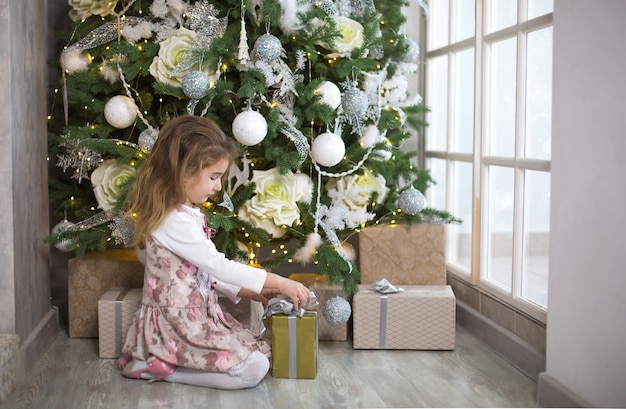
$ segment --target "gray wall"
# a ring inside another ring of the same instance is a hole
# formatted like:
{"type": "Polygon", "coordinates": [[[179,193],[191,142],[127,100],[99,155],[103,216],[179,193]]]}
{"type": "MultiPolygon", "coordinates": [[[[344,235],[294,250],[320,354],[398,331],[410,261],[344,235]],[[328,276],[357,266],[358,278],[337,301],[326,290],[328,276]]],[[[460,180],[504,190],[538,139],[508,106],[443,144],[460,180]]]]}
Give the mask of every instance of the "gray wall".
{"type": "Polygon", "coordinates": [[[46,5],[44,0],[0,0],[0,76],[3,86],[0,95],[2,106],[0,113],[0,220],[0,333],[16,333],[21,337],[19,363],[20,376],[45,350],[50,338],[58,329],[56,312],[51,308],[50,297],[49,246],[43,243],[42,238],[49,233],[47,178],[46,107],[45,103],[46,87],[45,77],[46,39],[46,5]]]}
{"type": "Polygon", "coordinates": [[[583,0],[556,0],[554,15],[554,56],[550,271],[549,283],[546,370],[539,381],[539,403],[543,405],[569,406],[626,407],[626,298],[624,294],[626,287],[626,219],[625,215],[626,189],[626,45],[625,2],[620,0],[606,0],[591,3],[583,0]]]}

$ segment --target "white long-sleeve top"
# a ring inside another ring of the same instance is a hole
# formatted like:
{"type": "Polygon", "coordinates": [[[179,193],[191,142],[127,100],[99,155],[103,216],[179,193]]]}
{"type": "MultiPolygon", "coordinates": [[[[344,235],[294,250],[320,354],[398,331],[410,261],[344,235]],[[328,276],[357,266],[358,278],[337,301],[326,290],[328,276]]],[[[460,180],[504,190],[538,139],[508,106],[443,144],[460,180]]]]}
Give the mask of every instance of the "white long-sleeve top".
{"type": "Polygon", "coordinates": [[[235,298],[240,286],[260,294],[266,279],[267,271],[228,259],[223,253],[219,252],[212,241],[206,235],[204,229],[205,217],[198,208],[183,205],[186,211],[173,210],[164,221],[152,234],[153,238],[166,248],[213,276],[218,282],[216,289],[232,300],[233,290],[235,298]]]}

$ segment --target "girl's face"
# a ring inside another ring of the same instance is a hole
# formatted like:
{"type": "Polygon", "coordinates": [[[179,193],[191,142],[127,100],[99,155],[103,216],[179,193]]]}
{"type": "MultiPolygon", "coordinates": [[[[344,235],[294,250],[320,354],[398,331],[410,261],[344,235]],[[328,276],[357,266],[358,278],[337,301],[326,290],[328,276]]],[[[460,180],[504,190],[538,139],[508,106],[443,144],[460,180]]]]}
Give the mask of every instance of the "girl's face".
{"type": "Polygon", "coordinates": [[[197,174],[190,177],[185,178],[184,183],[184,187],[187,198],[185,204],[189,206],[206,202],[210,196],[221,190],[221,178],[225,173],[229,166],[229,161],[226,159],[222,159],[212,165],[205,168],[197,174]]]}

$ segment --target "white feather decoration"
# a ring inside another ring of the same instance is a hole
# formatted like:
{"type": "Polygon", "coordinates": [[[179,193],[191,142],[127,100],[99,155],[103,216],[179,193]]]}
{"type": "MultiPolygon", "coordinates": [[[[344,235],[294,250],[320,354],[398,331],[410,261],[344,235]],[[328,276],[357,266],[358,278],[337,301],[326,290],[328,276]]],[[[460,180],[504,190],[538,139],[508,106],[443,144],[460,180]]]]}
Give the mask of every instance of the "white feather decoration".
{"type": "Polygon", "coordinates": [[[307,239],[303,247],[300,248],[295,254],[293,260],[305,264],[310,262],[316,250],[322,243],[322,239],[319,233],[310,233],[307,237],[307,239]]]}
{"type": "Polygon", "coordinates": [[[280,4],[282,9],[282,15],[279,24],[283,32],[290,34],[303,28],[303,25],[298,15],[299,13],[303,13],[307,11],[311,8],[311,1],[291,0],[280,0],[280,4]]]}

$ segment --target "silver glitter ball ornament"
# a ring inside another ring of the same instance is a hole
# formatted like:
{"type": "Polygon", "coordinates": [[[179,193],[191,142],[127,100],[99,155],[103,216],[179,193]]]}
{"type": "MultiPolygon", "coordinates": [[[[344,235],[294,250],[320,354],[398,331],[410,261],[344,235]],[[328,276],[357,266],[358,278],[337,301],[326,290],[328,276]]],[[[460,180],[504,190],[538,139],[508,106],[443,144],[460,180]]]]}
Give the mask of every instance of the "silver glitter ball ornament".
{"type": "Polygon", "coordinates": [[[342,95],[342,105],[343,109],[348,116],[356,117],[360,117],[364,115],[368,109],[369,103],[366,93],[356,88],[348,88],[342,95]]]}
{"type": "Polygon", "coordinates": [[[280,55],[282,50],[282,46],[280,40],[272,34],[262,34],[256,41],[254,45],[254,51],[257,57],[261,60],[269,63],[277,59],[280,55]]]}
{"type": "Polygon", "coordinates": [[[426,205],[426,199],[424,195],[418,190],[413,187],[410,187],[402,192],[398,200],[398,206],[401,211],[409,215],[414,215],[420,212],[426,205]]]}
{"type": "Polygon", "coordinates": [[[198,70],[194,70],[186,74],[182,81],[182,88],[185,95],[191,99],[199,100],[206,96],[211,87],[210,79],[207,73],[198,70]]]}
{"type": "Polygon", "coordinates": [[[323,311],[323,315],[327,322],[333,325],[341,325],[347,322],[351,315],[351,307],[348,301],[342,297],[336,296],[327,300],[324,306],[323,311]]]}
{"type": "Polygon", "coordinates": [[[146,153],[149,153],[152,149],[159,135],[159,130],[157,129],[150,128],[141,132],[138,138],[138,144],[141,150],[146,153]]]}
{"type": "Polygon", "coordinates": [[[410,38],[406,36],[402,38],[402,41],[407,47],[405,54],[401,58],[402,62],[410,63],[414,63],[418,61],[419,55],[420,50],[418,45],[410,38]]]}

